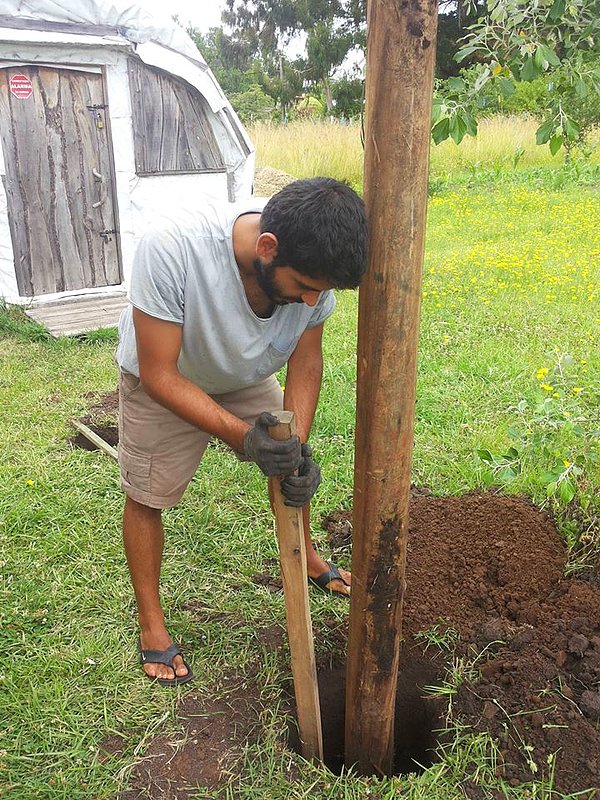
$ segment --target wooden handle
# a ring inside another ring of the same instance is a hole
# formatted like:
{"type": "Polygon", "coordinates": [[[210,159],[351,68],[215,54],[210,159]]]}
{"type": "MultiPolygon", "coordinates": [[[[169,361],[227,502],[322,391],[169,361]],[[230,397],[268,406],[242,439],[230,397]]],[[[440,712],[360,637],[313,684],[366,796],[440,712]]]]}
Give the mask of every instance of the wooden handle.
{"type": "MultiPolygon", "coordinates": [[[[323,747],[320,708],[312,628],[309,605],[304,532],[302,509],[286,506],[280,489],[281,477],[270,477],[269,482],[270,494],[275,517],[285,600],[288,635],[297,711],[297,718],[303,755],[307,760],[323,761],[323,747]]],[[[273,414],[279,418],[279,423],[269,428],[270,436],[279,441],[286,440],[295,434],[295,420],[292,412],[278,411],[273,414]]]]}

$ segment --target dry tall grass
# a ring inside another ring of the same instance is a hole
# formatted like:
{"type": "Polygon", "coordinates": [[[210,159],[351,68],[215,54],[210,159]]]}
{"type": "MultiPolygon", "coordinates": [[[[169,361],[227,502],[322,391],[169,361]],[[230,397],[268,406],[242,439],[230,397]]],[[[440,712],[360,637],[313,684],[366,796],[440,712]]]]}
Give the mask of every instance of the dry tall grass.
{"type": "MultiPolygon", "coordinates": [[[[297,177],[312,177],[318,175],[332,175],[355,186],[362,185],[363,157],[359,125],[343,126],[321,121],[301,120],[284,126],[265,123],[255,125],[248,130],[257,150],[257,165],[274,167],[297,177]]],[[[506,167],[540,165],[563,162],[563,150],[552,159],[547,146],[538,146],[535,142],[535,131],[539,124],[534,118],[498,117],[480,121],[478,137],[474,138],[467,136],[458,147],[451,139],[431,148],[431,171],[433,176],[480,167],[502,168],[506,167]]]]}

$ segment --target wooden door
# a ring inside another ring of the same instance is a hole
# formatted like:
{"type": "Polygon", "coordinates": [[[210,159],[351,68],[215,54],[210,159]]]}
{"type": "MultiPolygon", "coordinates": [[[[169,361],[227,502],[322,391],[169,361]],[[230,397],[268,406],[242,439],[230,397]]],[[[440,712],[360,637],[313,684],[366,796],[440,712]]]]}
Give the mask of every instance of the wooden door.
{"type": "Polygon", "coordinates": [[[0,131],[6,171],[6,189],[18,287],[21,296],[37,296],[50,293],[120,284],[122,279],[116,230],[112,156],[103,86],[102,75],[81,71],[31,66],[0,68],[0,131]]]}

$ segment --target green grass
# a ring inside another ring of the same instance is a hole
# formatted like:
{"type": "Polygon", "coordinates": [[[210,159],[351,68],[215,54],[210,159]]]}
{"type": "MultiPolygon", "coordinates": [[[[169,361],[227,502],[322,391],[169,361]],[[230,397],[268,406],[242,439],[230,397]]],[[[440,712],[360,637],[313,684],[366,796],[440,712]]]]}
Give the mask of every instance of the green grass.
{"type": "MultiPolygon", "coordinates": [[[[593,152],[590,161],[575,156],[569,165],[564,163],[564,150],[551,157],[548,147],[535,145],[535,132],[540,122],[531,117],[508,117],[496,116],[481,121],[477,138],[466,137],[458,147],[450,138],[438,146],[432,145],[430,160],[430,193],[439,193],[450,186],[487,187],[502,184],[552,187],[559,189],[569,185],[600,182],[600,132],[596,131],[588,143],[593,152]]],[[[250,128],[250,135],[256,147],[258,164],[275,168],[297,177],[333,175],[358,189],[363,186],[363,150],[360,124],[342,126],[320,121],[303,120],[284,126],[267,123],[258,124],[250,128]]]]}
{"type": "MultiPolygon", "coordinates": [[[[0,796],[15,800],[114,798],[126,782],[130,765],[141,756],[156,731],[177,731],[177,693],[160,691],[143,678],[135,654],[135,611],[120,541],[121,496],[116,466],[107,456],[71,448],[69,419],[83,414],[96,397],[115,388],[114,335],[53,341],[15,309],[0,308],[0,727],[0,796]],[[100,757],[100,742],[113,732],[125,738],[123,752],[116,758],[100,757]]],[[[586,526],[598,512],[598,387],[600,365],[598,289],[600,195],[585,183],[560,189],[502,182],[496,189],[461,186],[462,172],[454,189],[446,188],[430,201],[420,352],[414,478],[438,494],[457,494],[503,478],[476,455],[482,448],[500,456],[516,445],[520,471],[502,484],[507,492],[525,492],[554,509],[574,551],[599,545],[586,526]],[[554,459],[575,459],[579,453],[587,457],[571,504],[548,497],[543,475],[554,459]],[[514,438],[522,399],[532,408],[548,400],[550,407],[533,426],[544,433],[514,438]],[[568,420],[578,420],[583,433],[574,433],[568,420]],[[563,374],[552,373],[560,361],[563,374]]],[[[494,745],[457,728],[438,764],[418,777],[379,781],[332,774],[307,764],[286,749],[281,738],[287,722],[277,710],[288,670],[256,645],[256,629],[284,622],[283,598],[253,583],[251,577],[277,551],[264,481],[250,464],[240,464],[220,447],[213,447],[180,506],[166,514],[167,539],[162,586],[169,627],[188,646],[197,678],[191,690],[206,695],[222,673],[258,664],[265,709],[261,740],[244,755],[244,770],[233,775],[228,798],[395,798],[446,800],[463,797],[459,784],[469,779],[488,790],[499,786],[506,798],[554,798],[547,784],[513,789],[494,777],[494,745]],[[202,624],[183,604],[197,599],[224,616],[202,624]]],[[[338,310],[326,327],[324,385],[313,437],[314,452],[323,467],[324,481],[315,501],[315,539],[325,544],[317,520],[335,508],[351,506],[357,292],[339,293],[338,310]]],[[[318,622],[333,615],[343,621],[345,607],[312,595],[313,618],[318,622]]]]}

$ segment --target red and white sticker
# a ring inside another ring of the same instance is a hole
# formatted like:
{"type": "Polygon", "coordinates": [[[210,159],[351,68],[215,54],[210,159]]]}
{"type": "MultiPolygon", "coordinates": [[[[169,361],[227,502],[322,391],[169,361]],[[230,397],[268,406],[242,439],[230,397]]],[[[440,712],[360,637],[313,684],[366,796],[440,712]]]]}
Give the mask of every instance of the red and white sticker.
{"type": "Polygon", "coordinates": [[[33,93],[33,86],[29,77],[23,74],[15,74],[10,78],[9,87],[12,94],[19,99],[28,99],[33,93]]]}

